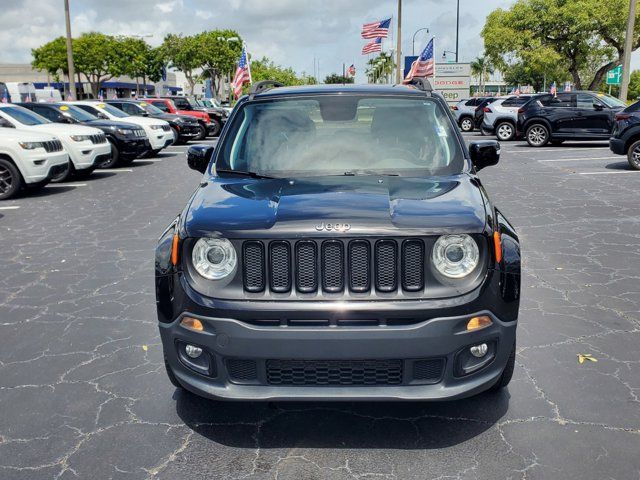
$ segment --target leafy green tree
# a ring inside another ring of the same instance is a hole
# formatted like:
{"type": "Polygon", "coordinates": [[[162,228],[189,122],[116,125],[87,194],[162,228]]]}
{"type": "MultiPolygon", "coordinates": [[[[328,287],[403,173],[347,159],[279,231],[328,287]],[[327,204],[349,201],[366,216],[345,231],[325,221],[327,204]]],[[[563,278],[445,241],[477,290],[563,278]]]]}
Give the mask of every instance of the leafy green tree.
{"type": "MultiPolygon", "coordinates": [[[[261,59],[251,61],[250,65],[253,83],[264,80],[274,80],[281,83],[286,86],[303,85],[311,83],[311,78],[305,75],[299,76],[296,73],[291,67],[284,67],[277,65],[265,56],[261,59]]],[[[316,83],[314,78],[313,83],[316,83]]]]}
{"type": "Polygon", "coordinates": [[[486,82],[494,72],[494,68],[489,58],[485,56],[480,56],[473,60],[470,64],[471,74],[478,79],[478,87],[479,91],[484,92],[484,86],[486,82]]]}
{"type": "Polygon", "coordinates": [[[196,40],[200,45],[202,60],[202,78],[211,78],[213,90],[218,92],[222,79],[229,79],[233,74],[242,49],[242,40],[240,36],[235,30],[214,30],[203,32],[196,36],[196,40]]]}
{"type": "Polygon", "coordinates": [[[122,73],[136,80],[136,89],[139,90],[138,83],[140,78],[145,85],[148,78],[153,82],[161,81],[162,71],[165,62],[162,49],[160,48],[152,48],[143,40],[130,37],[118,38],[119,63],[120,62],[119,68],[122,73]]]}
{"type": "Polygon", "coordinates": [[[630,80],[628,92],[628,99],[635,101],[640,97],[640,70],[633,70],[630,75],[630,80]]]}
{"type": "Polygon", "coordinates": [[[392,54],[383,52],[376,57],[369,60],[365,72],[368,78],[369,83],[388,82],[395,69],[395,63],[392,54]]]}
{"type": "Polygon", "coordinates": [[[66,75],[68,74],[68,68],[66,52],[66,41],[64,37],[59,37],[39,47],[32,50],[33,59],[31,63],[33,68],[45,71],[51,75],[56,81],[60,80],[59,74],[61,72],[66,75]]]}
{"type": "Polygon", "coordinates": [[[190,36],[185,37],[181,35],[168,34],[165,38],[161,48],[163,53],[164,58],[168,61],[170,66],[184,73],[190,88],[190,93],[193,94],[194,88],[198,80],[199,70],[205,63],[201,48],[202,46],[196,37],[190,36]]]}
{"type": "Polygon", "coordinates": [[[334,73],[331,74],[325,77],[324,82],[326,84],[349,84],[354,83],[354,78],[349,76],[345,76],[334,73]]]}
{"type": "MultiPolygon", "coordinates": [[[[486,52],[493,64],[508,76],[510,70],[523,72],[530,78],[547,77],[547,83],[560,79],[556,77],[562,70],[566,71],[576,87],[594,89],[599,86],[606,71],[621,63],[628,4],[626,0],[520,0],[507,10],[497,9],[489,14],[482,32],[486,52]]],[[[639,11],[633,40],[634,50],[640,46],[640,15],[639,11]]]]}
{"type": "Polygon", "coordinates": [[[120,42],[114,37],[95,32],[84,33],[78,38],[74,42],[73,46],[75,67],[79,74],[84,75],[90,84],[93,95],[97,97],[103,83],[108,80],[116,76],[123,74],[123,66],[119,53],[120,42]]]}

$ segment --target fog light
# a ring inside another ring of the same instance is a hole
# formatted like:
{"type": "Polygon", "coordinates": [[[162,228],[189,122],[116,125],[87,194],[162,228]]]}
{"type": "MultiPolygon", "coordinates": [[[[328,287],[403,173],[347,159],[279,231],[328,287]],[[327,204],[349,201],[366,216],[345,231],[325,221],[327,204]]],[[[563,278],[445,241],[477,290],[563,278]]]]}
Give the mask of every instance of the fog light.
{"type": "Polygon", "coordinates": [[[487,316],[477,316],[479,317],[474,317],[469,320],[466,327],[466,331],[471,331],[479,329],[484,328],[492,324],[492,320],[487,316]]]}
{"type": "MultiPolygon", "coordinates": [[[[185,347],[185,351],[186,353],[189,357],[194,359],[200,357],[201,353],[203,352],[201,348],[191,345],[187,344],[185,347]]],[[[486,345],[484,345],[485,349],[485,353],[486,351],[486,345]]],[[[476,347],[471,347],[474,348],[476,347]]]]}
{"type": "MultiPolygon", "coordinates": [[[[483,343],[484,344],[475,345],[471,347],[470,348],[470,352],[474,357],[481,358],[485,356],[487,354],[488,348],[487,344],[483,343]]],[[[188,351],[187,349],[187,353],[189,353],[188,351]]]]}
{"type": "Polygon", "coordinates": [[[185,317],[181,320],[180,325],[188,329],[200,332],[204,331],[204,329],[203,325],[201,321],[195,318],[187,317],[185,317]]]}

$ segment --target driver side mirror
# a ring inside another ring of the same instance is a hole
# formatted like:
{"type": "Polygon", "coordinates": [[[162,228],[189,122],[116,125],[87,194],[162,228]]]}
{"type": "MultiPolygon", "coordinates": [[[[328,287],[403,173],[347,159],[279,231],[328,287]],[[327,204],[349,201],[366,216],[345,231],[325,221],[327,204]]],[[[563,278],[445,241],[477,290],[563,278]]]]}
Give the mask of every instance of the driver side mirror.
{"type": "Polygon", "coordinates": [[[210,145],[195,145],[190,147],[187,152],[187,160],[188,166],[192,169],[204,174],[205,173],[212,156],[214,149],[214,147],[210,145]]]}
{"type": "Polygon", "coordinates": [[[594,103],[593,106],[596,111],[601,111],[605,108],[604,107],[603,105],[598,103],[594,103]]]}
{"type": "Polygon", "coordinates": [[[7,120],[3,118],[0,118],[0,128],[15,128],[15,127],[12,123],[7,120]]]}
{"type": "Polygon", "coordinates": [[[98,118],[106,120],[110,119],[109,118],[107,115],[101,112],[97,112],[97,114],[98,118]]]}
{"type": "Polygon", "coordinates": [[[472,142],[469,145],[470,158],[477,171],[489,166],[492,166],[498,164],[500,155],[500,145],[498,141],[494,140],[481,140],[472,142]]]}

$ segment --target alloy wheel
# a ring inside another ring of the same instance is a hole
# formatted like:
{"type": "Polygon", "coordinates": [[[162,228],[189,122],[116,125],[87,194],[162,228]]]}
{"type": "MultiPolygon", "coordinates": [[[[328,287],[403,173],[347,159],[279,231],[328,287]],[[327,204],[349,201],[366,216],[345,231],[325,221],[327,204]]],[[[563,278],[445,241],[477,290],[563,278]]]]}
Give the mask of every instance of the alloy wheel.
{"type": "Polygon", "coordinates": [[[467,118],[466,118],[461,121],[461,129],[466,132],[470,131],[473,129],[473,125],[471,120],[467,118]]]}
{"type": "Polygon", "coordinates": [[[547,133],[545,128],[537,125],[530,128],[528,132],[528,139],[531,144],[537,146],[541,146],[546,142],[547,138],[547,133]]]}
{"type": "Polygon", "coordinates": [[[0,195],[6,194],[13,189],[14,179],[12,173],[6,166],[0,164],[0,195]]]}
{"type": "Polygon", "coordinates": [[[638,170],[640,170],[640,144],[637,144],[633,149],[630,156],[629,155],[629,160],[631,164],[632,167],[638,170]]]}
{"type": "Polygon", "coordinates": [[[511,139],[513,135],[513,127],[506,123],[502,123],[498,128],[497,135],[499,139],[504,141],[507,140],[511,139]]]}

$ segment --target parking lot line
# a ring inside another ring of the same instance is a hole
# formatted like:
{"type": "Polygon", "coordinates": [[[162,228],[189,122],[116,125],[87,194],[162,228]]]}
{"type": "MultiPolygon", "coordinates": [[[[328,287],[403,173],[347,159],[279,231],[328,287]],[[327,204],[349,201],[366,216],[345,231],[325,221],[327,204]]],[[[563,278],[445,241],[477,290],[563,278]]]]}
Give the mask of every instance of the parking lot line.
{"type": "Polygon", "coordinates": [[[58,188],[67,187],[80,187],[87,186],[87,184],[85,183],[51,183],[47,185],[49,186],[48,187],[58,188]]]}
{"type": "Polygon", "coordinates": [[[620,159],[624,159],[624,157],[618,156],[608,156],[606,157],[587,157],[569,158],[565,158],[549,159],[539,160],[539,162],[552,162],[573,161],[596,160],[607,160],[620,159]]]}
{"type": "Polygon", "coordinates": [[[118,168],[115,168],[111,169],[100,169],[99,172],[111,172],[115,173],[122,172],[133,172],[133,170],[131,169],[118,168]]]}
{"type": "Polygon", "coordinates": [[[144,159],[145,162],[161,162],[164,160],[162,159],[144,159]]]}
{"type": "Polygon", "coordinates": [[[593,175],[612,174],[623,174],[636,173],[640,173],[640,171],[636,170],[620,170],[622,171],[617,171],[597,172],[579,172],[580,175],[593,175]]]}
{"type": "Polygon", "coordinates": [[[21,206],[17,206],[13,205],[14,206],[0,206],[0,210],[13,210],[21,208],[19,207],[21,206]]]}

